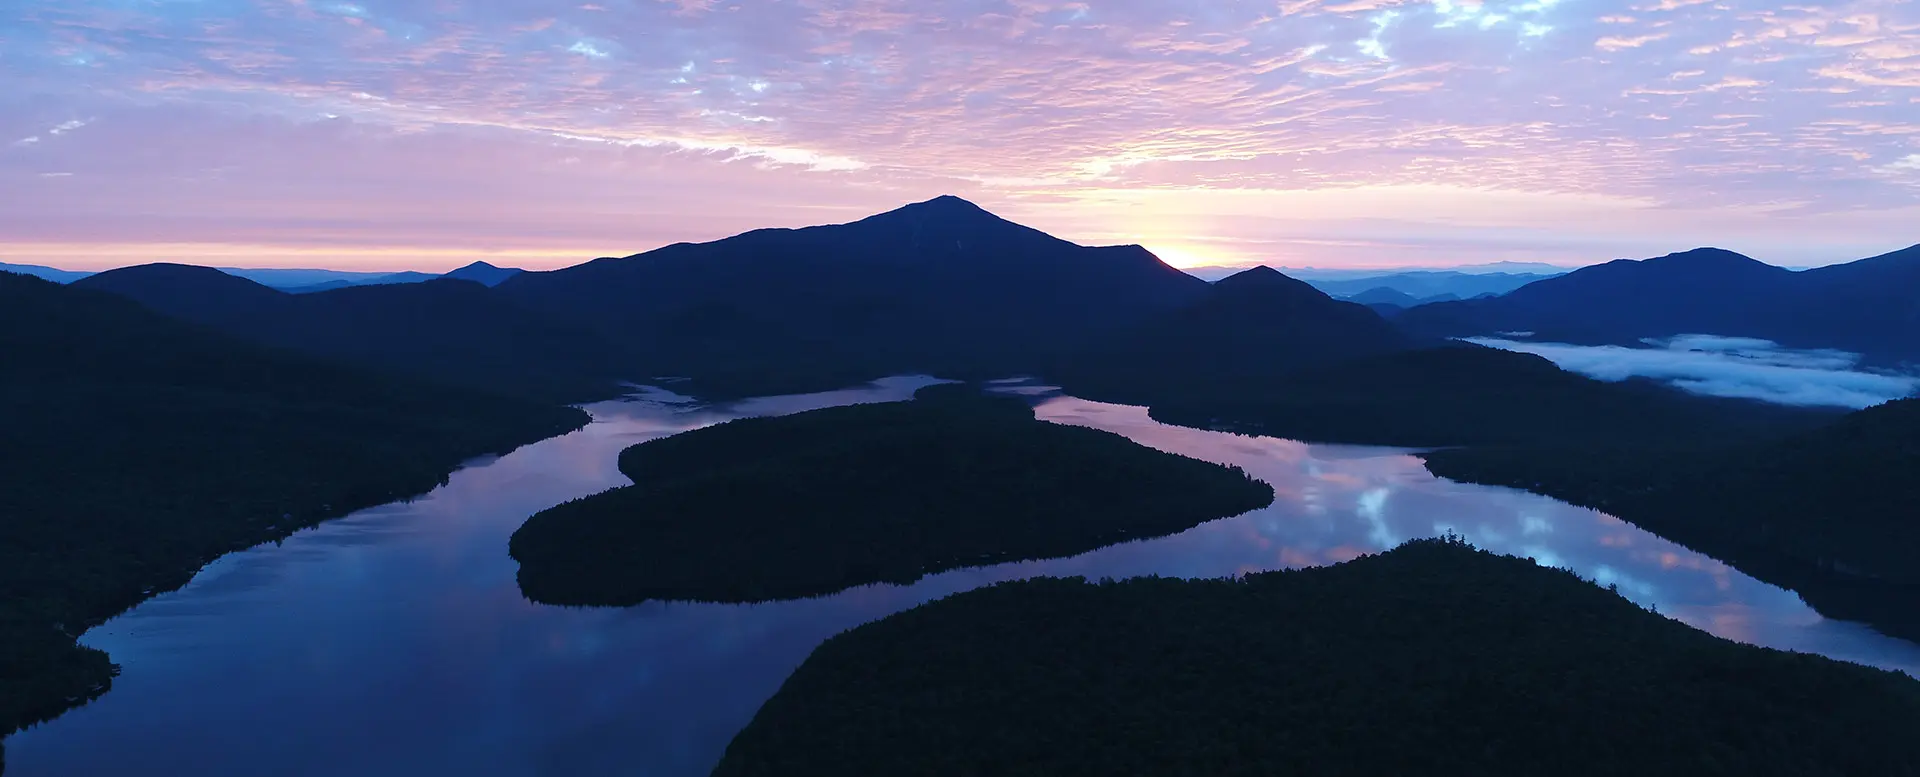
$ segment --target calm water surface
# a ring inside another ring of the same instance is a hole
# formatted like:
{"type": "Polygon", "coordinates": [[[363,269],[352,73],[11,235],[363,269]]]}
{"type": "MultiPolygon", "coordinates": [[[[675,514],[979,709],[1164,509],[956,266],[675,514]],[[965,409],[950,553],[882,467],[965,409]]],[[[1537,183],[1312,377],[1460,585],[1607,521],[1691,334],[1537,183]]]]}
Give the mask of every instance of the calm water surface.
{"type": "Polygon", "coordinates": [[[1044,420],[1111,430],[1153,447],[1241,467],[1276,487],[1273,507],[1156,540],[1113,546],[1072,558],[953,571],[905,587],[873,586],[813,600],[754,605],[653,604],[625,609],[570,609],[530,604],[519,594],[506,540],[530,513],[627,482],[615,467],[618,450],[638,442],[739,417],[906,398],[928,379],[900,378],[848,391],[699,407],[664,392],[594,406],[591,426],[455,472],[447,485],[418,500],[366,510],[291,538],[221,558],[179,591],[160,596],[85,635],[82,642],[109,651],[125,670],[104,698],[7,741],[8,774],[21,777],[150,774],[414,777],[421,775],[705,775],[733,735],[819,642],[844,629],[938,597],[996,581],[1037,575],[1216,577],[1260,570],[1330,564],[1452,528],[1486,549],[1527,556],[1612,584],[1636,601],[1723,637],[1920,673],[1920,648],[1852,624],[1822,619],[1791,594],[1602,514],[1520,492],[1439,481],[1402,451],[1242,437],[1157,424],[1140,408],[1094,403],[1030,388],[1044,420]]]}

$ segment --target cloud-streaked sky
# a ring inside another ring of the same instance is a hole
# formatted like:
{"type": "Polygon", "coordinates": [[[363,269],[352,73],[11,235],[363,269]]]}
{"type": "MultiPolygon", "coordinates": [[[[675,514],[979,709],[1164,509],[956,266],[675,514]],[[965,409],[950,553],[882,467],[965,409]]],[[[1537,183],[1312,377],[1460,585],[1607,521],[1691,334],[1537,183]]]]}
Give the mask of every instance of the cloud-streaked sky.
{"type": "Polygon", "coordinates": [[[1113,0],[596,0],[587,4],[498,0],[8,0],[0,10],[0,260],[91,269],[162,258],[228,265],[446,269],[477,258],[542,268],[758,228],[841,221],[943,193],[957,193],[1009,217],[1084,243],[1141,242],[1175,264],[1423,265],[1510,260],[1586,263],[1716,244],[1789,266],[1846,261],[1920,242],[1920,3],[1904,0],[1793,4],[1736,0],[1113,0]]]}

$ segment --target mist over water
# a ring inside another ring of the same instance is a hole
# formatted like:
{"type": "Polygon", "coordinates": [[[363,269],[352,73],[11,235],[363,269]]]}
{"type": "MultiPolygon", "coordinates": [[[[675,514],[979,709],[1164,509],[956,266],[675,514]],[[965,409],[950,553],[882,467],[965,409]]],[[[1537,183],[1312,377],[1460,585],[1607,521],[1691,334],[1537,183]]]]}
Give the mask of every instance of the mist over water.
{"type": "Polygon", "coordinates": [[[1694,394],[1759,400],[1786,405],[1859,409],[1914,395],[1920,388],[1920,377],[1861,369],[1859,355],[1843,351],[1790,349],[1768,340],[1695,334],[1646,341],[1648,347],[1590,346],[1516,339],[1526,333],[1514,333],[1508,338],[1474,337],[1465,340],[1480,345],[1543,356],[1565,369],[1602,380],[1619,381],[1634,377],[1657,379],[1694,394]]]}

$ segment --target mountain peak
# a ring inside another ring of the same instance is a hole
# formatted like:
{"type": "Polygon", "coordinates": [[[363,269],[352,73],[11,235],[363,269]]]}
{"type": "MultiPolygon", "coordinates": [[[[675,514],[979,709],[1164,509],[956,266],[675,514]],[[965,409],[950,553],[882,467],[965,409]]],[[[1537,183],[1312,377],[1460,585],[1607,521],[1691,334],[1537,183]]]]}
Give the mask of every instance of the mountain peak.
{"type": "Polygon", "coordinates": [[[979,205],[954,195],[943,195],[935,198],[906,205],[872,218],[899,217],[903,216],[918,222],[969,222],[982,220],[1003,221],[999,217],[979,205]]]}
{"type": "Polygon", "coordinates": [[[1300,287],[1312,290],[1310,286],[1279,271],[1264,265],[1259,265],[1238,272],[1214,282],[1214,287],[1220,289],[1293,289],[1300,287]]]}
{"type": "Polygon", "coordinates": [[[501,268],[484,261],[477,261],[439,277],[476,282],[489,287],[495,286],[524,271],[516,268],[501,268]]]}
{"type": "Polygon", "coordinates": [[[1646,260],[1649,263],[1656,263],[1695,266],[1770,266],[1755,259],[1733,251],[1712,247],[1703,247],[1646,260]]]}
{"type": "Polygon", "coordinates": [[[237,290],[235,293],[270,294],[276,295],[280,292],[257,282],[210,267],[173,263],[150,263],[119,268],[95,274],[76,282],[95,288],[110,289],[117,287],[151,287],[157,285],[237,290]]]}
{"type": "Polygon", "coordinates": [[[1000,260],[1018,256],[1042,246],[1047,250],[1074,245],[1034,229],[1008,220],[958,196],[947,195],[910,204],[848,224],[825,228],[866,246],[863,250],[886,249],[902,256],[917,255],[924,259],[935,256],[952,257],[975,254],[1000,260]]]}
{"type": "Polygon", "coordinates": [[[1267,266],[1256,266],[1214,282],[1209,297],[1211,304],[1233,308],[1243,307],[1262,309],[1272,306],[1317,306],[1323,304],[1335,304],[1336,300],[1310,285],[1267,266]]]}
{"type": "Polygon", "coordinates": [[[243,311],[253,311],[276,306],[289,297],[286,293],[251,280],[230,274],[214,268],[170,263],[153,263],[109,270],[72,282],[72,287],[112,293],[133,300],[165,314],[204,321],[243,311]]]}
{"type": "Polygon", "coordinates": [[[1263,278],[1286,277],[1283,273],[1269,266],[1263,265],[1257,265],[1237,272],[1223,280],[1238,278],[1263,278]]]}
{"type": "Polygon", "coordinates": [[[922,202],[908,204],[905,208],[920,209],[938,211],[968,212],[986,212],[985,209],[972,202],[957,196],[948,194],[939,196],[922,202]]]}
{"type": "Polygon", "coordinates": [[[123,275],[205,277],[211,278],[217,276],[238,277],[212,267],[168,262],[155,262],[118,268],[105,272],[117,272],[123,275]]]}

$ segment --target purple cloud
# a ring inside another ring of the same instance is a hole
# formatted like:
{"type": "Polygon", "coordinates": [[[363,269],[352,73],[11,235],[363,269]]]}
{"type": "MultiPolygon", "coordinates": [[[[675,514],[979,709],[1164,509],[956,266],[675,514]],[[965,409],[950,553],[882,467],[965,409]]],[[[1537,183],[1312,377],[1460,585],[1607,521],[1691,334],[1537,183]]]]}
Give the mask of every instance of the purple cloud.
{"type": "Polygon", "coordinates": [[[528,0],[131,0],[110,5],[21,0],[0,17],[0,257],[84,259],[90,249],[151,244],[258,247],[268,263],[278,250],[326,243],[346,261],[403,262],[408,250],[545,246],[556,264],[593,245],[621,253],[753,226],[831,220],[950,190],[1075,239],[1140,241],[1179,260],[1382,265],[1527,258],[1585,262],[1718,243],[1789,265],[1841,261],[1916,242],[1920,199],[1920,9],[1900,0],[1869,0],[1831,7],[1696,0],[1285,0],[1281,2],[962,0],[628,0],[565,6],[528,0]]]}

